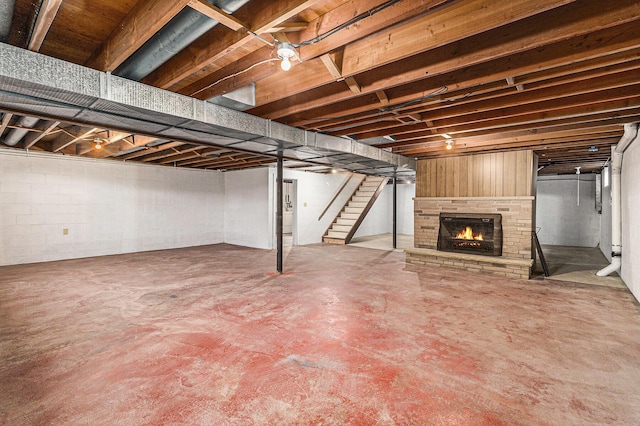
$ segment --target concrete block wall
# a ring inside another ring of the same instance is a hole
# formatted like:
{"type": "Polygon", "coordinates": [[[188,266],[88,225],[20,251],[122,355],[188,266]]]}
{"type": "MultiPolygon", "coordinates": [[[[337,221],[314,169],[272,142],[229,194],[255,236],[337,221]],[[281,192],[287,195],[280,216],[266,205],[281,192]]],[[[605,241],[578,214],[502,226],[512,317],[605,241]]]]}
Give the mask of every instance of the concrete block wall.
{"type": "Polygon", "coordinates": [[[594,174],[582,174],[584,175],[540,176],[537,182],[537,200],[536,225],[539,229],[538,236],[541,244],[586,247],[597,247],[600,241],[600,227],[601,217],[595,207],[595,188],[596,182],[594,174]],[[579,201],[578,205],[578,185],[580,184],[579,201]]]}
{"type": "Polygon", "coordinates": [[[393,225],[392,200],[393,202],[392,185],[387,184],[383,189],[368,213],[360,225],[353,238],[355,238],[373,235],[386,234],[391,233],[393,225]]]}
{"type": "Polygon", "coordinates": [[[223,241],[224,197],[224,177],[220,172],[170,168],[109,161],[101,161],[9,150],[0,152],[0,265],[17,264],[219,243],[223,241]]]}
{"type": "Polygon", "coordinates": [[[433,249],[437,248],[440,212],[497,213],[502,214],[503,240],[503,257],[519,259],[533,259],[533,250],[531,238],[531,232],[533,228],[534,197],[488,198],[480,197],[458,198],[437,198],[415,198],[415,212],[414,237],[415,247],[433,249]]]}
{"type": "MultiPolygon", "coordinates": [[[[26,153],[21,150],[0,150],[0,265],[26,263],[220,243],[224,242],[269,250],[275,247],[275,169],[266,167],[225,173],[147,165],[106,160],[95,160],[44,153],[26,153]]],[[[324,232],[343,206],[352,191],[345,191],[345,199],[338,199],[321,220],[317,217],[345,180],[345,174],[317,174],[285,169],[285,178],[296,180],[297,190],[294,244],[320,243],[324,232]]],[[[392,186],[387,186],[368,217],[361,236],[391,232],[392,186]]],[[[412,225],[412,199],[416,185],[398,185],[398,232],[412,225]]],[[[349,183],[354,190],[358,183],[356,179],[349,183]]]]}
{"type": "Polygon", "coordinates": [[[224,242],[244,246],[266,249],[272,249],[272,225],[270,221],[270,210],[273,205],[270,198],[269,189],[269,168],[255,168],[224,173],[224,242]]]}
{"type": "Polygon", "coordinates": [[[412,183],[410,184],[401,184],[397,185],[397,233],[405,235],[414,235],[414,199],[416,195],[416,185],[412,183]]]}
{"type": "MultiPolygon", "coordinates": [[[[356,233],[353,238],[365,236],[391,233],[393,228],[393,186],[389,184],[384,188],[376,202],[356,233]]],[[[396,217],[397,221],[396,225],[398,234],[407,235],[413,235],[414,231],[414,224],[413,199],[415,196],[415,184],[397,184],[396,202],[397,206],[396,217]]]]}

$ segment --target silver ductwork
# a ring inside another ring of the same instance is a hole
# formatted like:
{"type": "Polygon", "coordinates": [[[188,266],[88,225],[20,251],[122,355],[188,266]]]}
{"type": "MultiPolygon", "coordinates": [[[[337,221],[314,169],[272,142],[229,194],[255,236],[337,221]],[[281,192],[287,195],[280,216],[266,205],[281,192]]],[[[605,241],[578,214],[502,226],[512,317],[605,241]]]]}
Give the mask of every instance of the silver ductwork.
{"type": "MultiPolygon", "coordinates": [[[[190,8],[186,7],[164,26],[161,30],[115,70],[113,74],[129,79],[137,81],[142,79],[219,23],[190,8]]],[[[207,2],[221,9],[227,13],[233,13],[249,1],[247,0],[207,0],[207,2]]]]}
{"type": "Polygon", "coordinates": [[[0,109],[27,115],[107,128],[169,139],[253,152],[275,157],[281,155],[289,159],[331,166],[361,173],[397,177],[414,175],[416,160],[352,140],[304,130],[179,94],[157,88],[16,47],[0,43],[0,109]]]}
{"type": "Polygon", "coordinates": [[[7,136],[5,137],[3,141],[6,145],[13,146],[17,145],[28,132],[28,128],[32,128],[38,123],[39,119],[31,117],[22,117],[17,121],[16,125],[22,128],[15,128],[8,132],[7,136]]]}
{"type": "Polygon", "coordinates": [[[0,42],[7,42],[11,33],[11,29],[13,13],[15,5],[15,0],[2,0],[0,3],[0,42]]]}

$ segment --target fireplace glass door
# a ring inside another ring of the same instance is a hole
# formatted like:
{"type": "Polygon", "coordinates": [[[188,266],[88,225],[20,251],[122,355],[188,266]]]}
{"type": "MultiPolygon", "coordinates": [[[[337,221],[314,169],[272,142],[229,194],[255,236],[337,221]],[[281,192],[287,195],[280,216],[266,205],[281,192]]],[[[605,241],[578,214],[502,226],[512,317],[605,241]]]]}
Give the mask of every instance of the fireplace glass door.
{"type": "Polygon", "coordinates": [[[440,222],[437,249],[443,251],[456,252],[494,256],[502,256],[502,236],[501,215],[497,214],[448,213],[440,213],[440,222]]]}

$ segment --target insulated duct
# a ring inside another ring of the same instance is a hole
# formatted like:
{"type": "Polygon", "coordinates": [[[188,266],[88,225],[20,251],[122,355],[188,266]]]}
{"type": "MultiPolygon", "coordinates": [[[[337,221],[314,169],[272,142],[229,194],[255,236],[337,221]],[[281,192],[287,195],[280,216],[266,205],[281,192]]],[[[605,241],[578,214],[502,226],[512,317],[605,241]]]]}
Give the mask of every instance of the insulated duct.
{"type": "MultiPolygon", "coordinates": [[[[170,21],[156,34],[114,71],[114,74],[129,79],[137,81],[142,79],[219,23],[187,6],[170,21]]],[[[247,0],[205,0],[209,3],[221,9],[227,13],[233,13],[249,1],[247,0]]]]}
{"type": "Polygon", "coordinates": [[[12,146],[17,145],[28,132],[28,128],[32,128],[38,123],[39,119],[31,117],[21,117],[16,124],[18,126],[22,128],[13,128],[7,135],[3,142],[7,145],[12,146]]]}
{"type": "Polygon", "coordinates": [[[361,173],[382,176],[407,176],[415,174],[416,160],[352,140],[301,129],[126,79],[13,46],[0,43],[0,109],[24,115],[58,120],[81,125],[88,125],[156,137],[161,139],[176,140],[263,154],[275,158],[280,155],[289,160],[297,160],[323,166],[327,165],[361,173]]]}
{"type": "Polygon", "coordinates": [[[11,31],[12,20],[15,3],[15,0],[4,0],[0,2],[0,42],[7,42],[11,31]]]}
{"type": "Polygon", "coordinates": [[[612,146],[611,169],[612,176],[611,181],[611,211],[612,233],[612,259],[611,264],[596,273],[597,276],[606,276],[612,273],[620,270],[621,266],[621,173],[623,154],[631,142],[638,138],[638,123],[632,123],[624,125],[624,133],[617,145],[612,146]]]}

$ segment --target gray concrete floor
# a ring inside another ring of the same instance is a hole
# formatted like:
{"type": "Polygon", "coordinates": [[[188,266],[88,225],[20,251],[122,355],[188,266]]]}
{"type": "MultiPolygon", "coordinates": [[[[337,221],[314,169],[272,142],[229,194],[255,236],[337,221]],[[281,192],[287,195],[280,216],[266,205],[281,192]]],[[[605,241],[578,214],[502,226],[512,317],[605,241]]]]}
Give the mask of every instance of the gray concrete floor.
{"type": "MultiPolygon", "coordinates": [[[[352,246],[383,250],[393,250],[393,244],[392,234],[382,234],[355,238],[348,244],[352,246]]],[[[397,234],[396,251],[402,251],[407,248],[414,248],[414,235],[409,235],[397,234]]]]}
{"type": "MultiPolygon", "coordinates": [[[[588,285],[593,285],[617,288],[626,288],[624,283],[617,273],[611,275],[606,277],[598,277],[595,273],[609,264],[609,263],[598,247],[580,247],[564,246],[544,245],[542,248],[550,270],[550,276],[545,279],[588,285]]],[[[538,260],[533,278],[541,279],[543,272],[541,264],[538,260]]]]}

